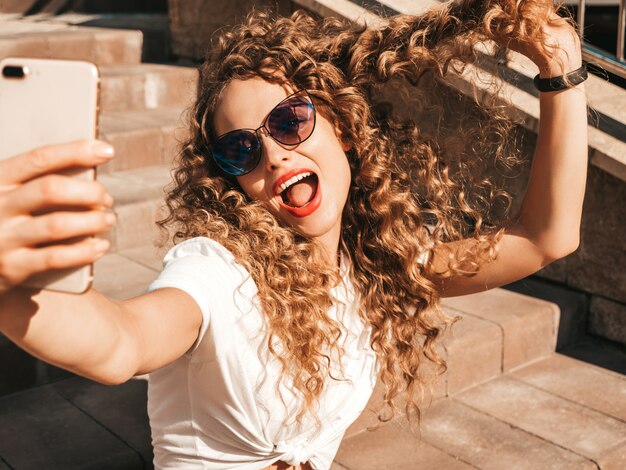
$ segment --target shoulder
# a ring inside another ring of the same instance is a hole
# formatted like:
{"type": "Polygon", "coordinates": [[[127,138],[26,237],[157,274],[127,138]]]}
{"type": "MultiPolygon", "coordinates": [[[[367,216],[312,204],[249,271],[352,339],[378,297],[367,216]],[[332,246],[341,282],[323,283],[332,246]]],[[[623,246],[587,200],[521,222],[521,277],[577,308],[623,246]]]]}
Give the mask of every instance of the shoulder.
{"type": "Polygon", "coordinates": [[[218,242],[207,237],[196,237],[186,240],[170,248],[163,260],[164,266],[176,260],[192,257],[197,257],[214,258],[230,264],[235,262],[234,256],[231,252],[218,242]]]}
{"type": "Polygon", "coordinates": [[[163,269],[154,282],[150,285],[150,290],[163,287],[176,287],[185,286],[187,291],[193,286],[197,286],[207,292],[213,290],[213,294],[220,292],[222,287],[231,285],[235,286],[248,276],[247,271],[236,262],[234,255],[221,244],[207,237],[195,237],[184,241],[170,248],[163,260],[163,269]]]}

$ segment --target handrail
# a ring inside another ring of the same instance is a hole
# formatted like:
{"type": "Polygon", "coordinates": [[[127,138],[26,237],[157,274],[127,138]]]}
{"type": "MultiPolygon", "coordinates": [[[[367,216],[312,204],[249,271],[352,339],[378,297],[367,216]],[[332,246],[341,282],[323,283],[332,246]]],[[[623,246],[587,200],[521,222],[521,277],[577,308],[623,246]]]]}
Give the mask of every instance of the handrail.
{"type": "Polygon", "coordinates": [[[626,0],[619,0],[616,53],[617,54],[613,55],[592,45],[584,40],[585,16],[586,0],[578,0],[578,11],[577,15],[578,31],[583,43],[583,60],[599,66],[610,72],[623,78],[626,78],[625,45],[625,39],[624,30],[626,23],[626,0]]]}

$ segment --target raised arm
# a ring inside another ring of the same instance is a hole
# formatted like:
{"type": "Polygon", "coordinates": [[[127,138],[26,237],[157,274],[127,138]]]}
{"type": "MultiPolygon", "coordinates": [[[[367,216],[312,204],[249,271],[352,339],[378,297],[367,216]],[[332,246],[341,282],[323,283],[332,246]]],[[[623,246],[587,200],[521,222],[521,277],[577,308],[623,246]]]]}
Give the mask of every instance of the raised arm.
{"type": "Polygon", "coordinates": [[[94,261],[106,251],[108,244],[105,240],[90,239],[69,245],[58,243],[65,239],[107,231],[111,225],[106,209],[113,203],[99,183],[80,181],[51,173],[69,166],[93,166],[104,162],[110,147],[95,143],[81,142],[44,148],[0,162],[0,331],[19,346],[40,359],[99,382],[110,384],[120,383],[135,375],[152,371],[176,359],[186,352],[196,339],[202,318],[199,307],[189,295],[177,289],[162,289],[122,302],[113,301],[92,289],[81,295],[68,294],[22,288],[20,284],[31,275],[43,271],[83,265],[94,261]],[[82,212],[56,212],[38,216],[41,210],[60,205],[84,208],[82,212]]]}
{"type": "MultiPolygon", "coordinates": [[[[561,91],[540,93],[540,118],[538,136],[528,186],[519,214],[505,232],[497,247],[498,257],[470,278],[457,276],[445,279],[433,279],[438,285],[442,296],[457,296],[485,290],[509,283],[534,273],[546,265],[575,251],[578,247],[580,226],[586,178],[588,145],[587,138],[587,111],[584,84],[561,91]]],[[[531,58],[538,65],[541,78],[558,76],[579,68],[581,64],[580,42],[574,30],[564,21],[557,20],[558,25],[545,28],[547,39],[557,46],[555,58],[549,59],[538,44],[510,44],[512,48],[531,58]],[[561,60],[564,70],[559,66],[561,60]]],[[[438,272],[445,271],[449,253],[471,249],[473,244],[471,239],[444,244],[433,255],[433,267],[438,272]]]]}

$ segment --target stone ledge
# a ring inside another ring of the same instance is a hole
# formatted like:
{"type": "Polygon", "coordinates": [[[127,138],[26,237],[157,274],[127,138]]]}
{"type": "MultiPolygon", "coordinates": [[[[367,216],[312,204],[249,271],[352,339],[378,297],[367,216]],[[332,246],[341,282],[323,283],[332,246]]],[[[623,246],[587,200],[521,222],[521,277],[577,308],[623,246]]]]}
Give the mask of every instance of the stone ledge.
{"type": "Polygon", "coordinates": [[[502,331],[503,344],[502,353],[502,371],[507,372],[517,367],[547,356],[555,352],[559,320],[559,309],[557,305],[549,302],[497,288],[486,292],[457,297],[442,298],[442,305],[497,325],[502,331]]]}
{"type": "Polygon", "coordinates": [[[187,107],[191,105],[196,94],[198,72],[196,68],[153,64],[137,64],[135,65],[126,65],[106,66],[100,68],[101,86],[100,108],[102,112],[148,109],[163,107],[187,107]]]}
{"type": "Polygon", "coordinates": [[[121,250],[143,246],[151,246],[159,235],[155,221],[164,213],[164,188],[171,182],[170,170],[167,165],[157,165],[143,168],[105,175],[99,175],[98,179],[113,197],[115,201],[113,209],[117,217],[117,222],[106,235],[111,243],[111,253],[117,252],[121,250]]]}
{"type": "Polygon", "coordinates": [[[113,145],[116,155],[113,160],[99,167],[99,175],[113,172],[144,168],[150,166],[164,164],[169,166],[179,150],[181,142],[186,138],[188,131],[184,124],[185,119],[183,107],[161,107],[154,109],[147,109],[109,112],[100,114],[100,137],[113,145]]]}
{"type": "Polygon", "coordinates": [[[36,23],[24,21],[2,21],[0,35],[0,57],[16,56],[21,57],[38,57],[79,60],[86,60],[94,63],[99,66],[118,64],[134,64],[139,63],[141,59],[143,35],[141,31],[70,26],[64,24],[50,23],[36,23]]]}

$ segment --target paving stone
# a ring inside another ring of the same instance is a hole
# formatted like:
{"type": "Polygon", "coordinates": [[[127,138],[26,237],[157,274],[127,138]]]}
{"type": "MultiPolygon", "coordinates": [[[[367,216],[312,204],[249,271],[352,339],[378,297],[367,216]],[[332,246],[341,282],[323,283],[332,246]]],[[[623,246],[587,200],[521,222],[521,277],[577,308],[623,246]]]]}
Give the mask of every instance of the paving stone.
{"type": "Polygon", "coordinates": [[[349,469],[367,470],[400,469],[431,469],[464,470],[476,468],[428,444],[409,431],[408,426],[402,417],[386,424],[374,431],[365,431],[345,439],[341,445],[335,459],[340,464],[349,469]]]}
{"type": "Polygon", "coordinates": [[[124,257],[114,254],[107,254],[95,263],[94,272],[94,288],[109,297],[116,299],[123,299],[130,298],[143,293],[148,286],[157,276],[158,272],[147,268],[124,257]]]}
{"type": "Polygon", "coordinates": [[[151,465],[153,458],[150,428],[147,411],[147,383],[143,380],[132,380],[117,386],[106,386],[81,377],[76,377],[57,383],[52,386],[59,394],[103,426],[134,450],[138,452],[144,464],[151,465]]]}
{"type": "Polygon", "coordinates": [[[31,9],[36,6],[38,12],[53,12],[64,6],[64,2],[61,0],[52,0],[44,2],[38,2],[35,0],[0,0],[0,11],[5,12],[18,12],[22,14],[27,12],[31,9]]]}
{"type": "Polygon", "coordinates": [[[525,295],[545,300],[557,304],[560,310],[559,325],[556,349],[558,350],[581,341],[585,337],[589,300],[587,294],[547,281],[537,276],[531,276],[502,287],[525,295]]]}
{"type": "Polygon", "coordinates": [[[96,64],[103,65],[136,64],[141,62],[142,44],[143,37],[141,31],[125,30],[111,30],[96,28],[91,28],[94,31],[96,64]],[[114,35],[110,31],[115,31],[114,35]]]}
{"type": "Polygon", "coordinates": [[[30,22],[14,21],[12,22],[3,22],[0,34],[0,57],[13,56],[88,60],[99,66],[107,65],[140,63],[142,36],[139,31],[76,27],[58,24],[42,24],[30,22]]]}
{"type": "Polygon", "coordinates": [[[158,108],[160,109],[148,110],[105,113],[100,116],[100,138],[111,143],[115,150],[115,158],[109,162],[99,167],[99,172],[103,174],[165,163],[169,164],[178,152],[179,143],[187,134],[181,119],[182,110],[178,108],[158,108]]]}
{"type": "Polygon", "coordinates": [[[515,469],[520,470],[551,469],[555,470],[596,469],[596,465],[591,461],[508,424],[472,409],[452,399],[445,399],[439,401],[424,413],[422,424],[422,437],[424,441],[455,456],[483,470],[515,469]]]}
{"type": "Polygon", "coordinates": [[[155,64],[140,64],[136,65],[100,67],[101,81],[101,99],[100,104],[102,112],[121,111],[143,109],[151,109],[159,107],[185,107],[190,106],[195,98],[198,74],[197,69],[189,67],[178,67],[155,64]]]}
{"type": "Polygon", "coordinates": [[[63,398],[49,386],[39,388],[0,399],[0,456],[12,468],[23,470],[39,470],[44,468],[53,470],[76,469],[142,469],[142,463],[137,453],[84,413],[63,398]]]}
{"type": "Polygon", "coordinates": [[[512,292],[501,289],[494,289],[489,291],[465,296],[445,298],[441,300],[443,305],[491,322],[500,326],[503,336],[503,352],[502,363],[504,372],[534,360],[547,356],[555,350],[559,314],[558,307],[554,304],[512,292]]]}
{"type": "Polygon", "coordinates": [[[619,468],[618,464],[626,457],[626,423],[616,419],[509,377],[501,377],[457,395],[457,400],[473,408],[525,431],[594,461],[602,468],[619,468]]]}
{"type": "Polygon", "coordinates": [[[110,232],[106,235],[111,242],[111,253],[130,248],[146,245],[151,245],[161,236],[155,221],[161,218],[163,211],[160,200],[146,200],[123,205],[119,205],[114,208],[115,213],[117,217],[117,222],[110,232]]]}
{"type": "MultiPolygon", "coordinates": [[[[450,396],[469,387],[476,385],[500,374],[502,370],[502,331],[496,324],[468,315],[460,313],[461,319],[453,325],[453,335],[446,344],[448,369],[446,373],[447,381],[447,392],[450,396]]],[[[445,312],[449,314],[458,312],[445,312]]]]}
{"type": "Polygon", "coordinates": [[[83,60],[96,63],[97,59],[95,52],[95,37],[90,31],[81,29],[69,29],[57,31],[47,35],[47,51],[46,56],[61,59],[83,60]]]}
{"type": "Polygon", "coordinates": [[[559,354],[555,354],[547,358],[512,372],[511,376],[533,386],[605,414],[626,422],[626,377],[587,363],[559,354]]]}
{"type": "Polygon", "coordinates": [[[589,315],[589,333],[626,345],[626,303],[617,302],[594,295],[591,299],[591,303],[589,315]]]}
{"type": "Polygon", "coordinates": [[[626,302],[626,272],[623,268],[626,264],[626,253],[623,234],[626,227],[626,183],[616,177],[594,167],[589,168],[582,221],[580,250],[583,262],[568,275],[568,284],[589,293],[596,294],[615,301],[626,302]]]}
{"type": "Polygon", "coordinates": [[[70,372],[53,366],[37,359],[13,343],[0,333],[0,397],[15,393],[38,386],[44,385],[53,382],[72,376],[70,372]]]}
{"type": "Polygon", "coordinates": [[[217,29],[231,26],[240,22],[252,7],[259,8],[270,6],[287,17],[293,9],[291,1],[287,0],[213,0],[209,2],[202,0],[169,0],[168,5],[173,52],[178,56],[200,60],[204,58],[213,34],[217,29]]]}
{"type": "Polygon", "coordinates": [[[626,351],[609,342],[596,338],[588,337],[583,341],[571,346],[560,352],[563,354],[580,360],[621,374],[626,376],[626,351]]]}
{"type": "Polygon", "coordinates": [[[99,174],[98,178],[115,200],[113,209],[117,217],[117,221],[113,228],[105,235],[111,242],[110,252],[114,253],[124,249],[147,245],[151,247],[161,234],[156,225],[156,220],[161,218],[165,213],[163,197],[165,188],[171,180],[170,169],[164,166],[152,166],[140,169],[103,175],[99,174]]]}
{"type": "Polygon", "coordinates": [[[45,52],[47,48],[46,38],[42,35],[38,36],[22,37],[15,35],[15,37],[5,36],[0,36],[0,57],[41,57],[45,52]]]}
{"type": "Polygon", "coordinates": [[[162,248],[154,246],[145,245],[140,247],[131,248],[118,252],[118,254],[155,271],[160,272],[163,268],[163,259],[168,248],[168,245],[162,248]]]}
{"type": "Polygon", "coordinates": [[[117,171],[123,171],[161,163],[163,159],[163,130],[160,128],[149,128],[141,127],[137,129],[129,129],[116,133],[108,133],[105,131],[101,133],[101,138],[107,141],[114,147],[116,155],[114,159],[99,168],[102,173],[111,173],[117,171]]]}
{"type": "Polygon", "coordinates": [[[128,204],[143,200],[156,199],[162,199],[164,195],[164,189],[172,180],[170,167],[160,165],[153,165],[138,169],[116,172],[112,174],[98,175],[98,179],[107,189],[115,199],[114,206],[128,204]]]}

